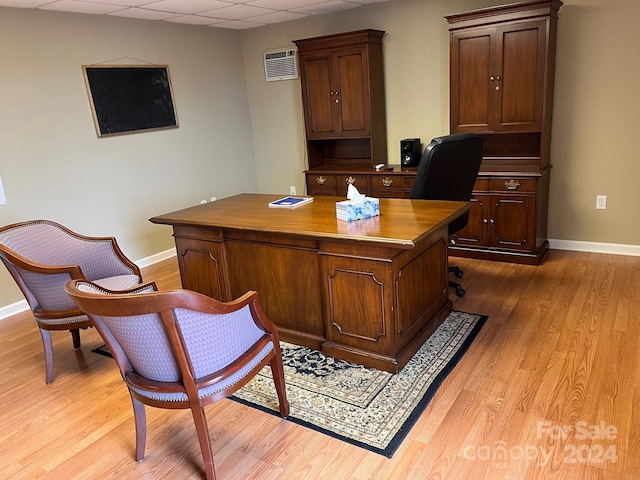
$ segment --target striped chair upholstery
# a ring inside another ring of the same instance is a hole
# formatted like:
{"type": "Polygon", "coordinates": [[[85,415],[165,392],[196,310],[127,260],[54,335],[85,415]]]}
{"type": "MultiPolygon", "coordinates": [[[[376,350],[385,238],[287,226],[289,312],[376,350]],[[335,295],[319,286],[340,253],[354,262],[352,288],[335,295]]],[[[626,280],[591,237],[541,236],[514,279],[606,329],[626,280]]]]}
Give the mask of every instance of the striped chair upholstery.
{"type": "Polygon", "coordinates": [[[80,348],[79,329],[92,326],[90,319],[76,307],[64,290],[65,284],[72,279],[86,279],[111,290],[122,290],[131,288],[141,283],[140,269],[123,255],[113,237],[89,237],[78,234],[57,223],[46,220],[37,220],[0,227],[0,258],[20,288],[32,311],[39,327],[45,351],[46,383],[53,382],[53,352],[50,330],[69,330],[72,335],[74,348],[80,348]]]}
{"type": "Polygon", "coordinates": [[[277,329],[261,310],[256,292],[248,292],[233,302],[221,302],[195,292],[184,290],[156,292],[153,284],[146,284],[125,292],[113,292],[94,283],[76,279],[66,284],[66,291],[76,304],[88,314],[110,349],[132,398],[136,428],[136,460],[144,459],[146,428],[144,405],[166,408],[190,408],[195,422],[207,479],[215,479],[210,440],[203,407],[232,394],[244,385],[269,362],[278,397],[281,416],[287,416],[289,411],[285,387],[281,354],[277,329]]]}

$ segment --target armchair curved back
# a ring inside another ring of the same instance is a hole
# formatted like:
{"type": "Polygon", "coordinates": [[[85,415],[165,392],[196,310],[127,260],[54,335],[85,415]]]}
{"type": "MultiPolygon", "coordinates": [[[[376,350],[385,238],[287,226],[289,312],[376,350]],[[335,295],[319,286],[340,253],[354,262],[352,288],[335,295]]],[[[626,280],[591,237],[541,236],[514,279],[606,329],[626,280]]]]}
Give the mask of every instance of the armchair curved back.
{"type": "MultiPolygon", "coordinates": [[[[198,293],[186,290],[155,292],[149,283],[125,292],[113,292],[87,281],[74,281],[65,286],[67,293],[81,309],[89,314],[94,324],[113,353],[124,377],[131,371],[151,381],[183,384],[185,394],[190,383],[197,390],[230,377],[250,363],[247,352],[258,353],[268,345],[272,348],[275,327],[266,317],[262,317],[259,324],[253,319],[261,317],[256,292],[250,292],[232,302],[223,303],[198,293]]],[[[165,398],[174,397],[186,397],[169,395],[165,398]]]]}
{"type": "Polygon", "coordinates": [[[64,285],[72,279],[87,279],[114,290],[127,289],[139,284],[142,279],[139,268],[122,253],[113,237],[89,237],[78,234],[55,222],[47,220],[34,220],[0,227],[0,259],[22,292],[38,324],[44,345],[47,383],[53,382],[53,348],[49,330],[69,330],[72,335],[74,348],[80,348],[79,329],[92,327],[91,321],[74,303],[64,290],[64,285]]]}
{"type": "Polygon", "coordinates": [[[62,316],[81,314],[64,290],[64,284],[71,279],[97,280],[122,277],[126,289],[140,282],[141,276],[139,268],[122,254],[113,237],[89,237],[78,234],[57,223],[46,220],[35,220],[11,225],[0,228],[0,258],[3,262],[24,294],[34,314],[38,314],[42,311],[53,311],[64,312],[62,316]],[[133,284],[132,276],[137,276],[139,280],[133,284]]]}

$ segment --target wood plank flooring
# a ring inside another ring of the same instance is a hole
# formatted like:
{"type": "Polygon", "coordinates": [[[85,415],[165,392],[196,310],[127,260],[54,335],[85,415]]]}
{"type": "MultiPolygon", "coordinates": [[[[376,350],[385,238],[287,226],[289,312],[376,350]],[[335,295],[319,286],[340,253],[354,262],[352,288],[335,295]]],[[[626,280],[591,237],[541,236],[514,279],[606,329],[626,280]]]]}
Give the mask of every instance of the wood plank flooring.
{"type": "MultiPolygon", "coordinates": [[[[220,480],[506,479],[640,479],[640,258],[552,250],[547,260],[539,267],[452,258],[450,262],[463,267],[466,297],[459,299],[451,291],[455,309],[489,315],[489,319],[470,349],[444,383],[391,460],[226,399],[206,408],[213,445],[216,472],[220,480]]],[[[113,361],[90,351],[103,343],[93,328],[82,332],[83,349],[74,352],[68,333],[53,333],[55,356],[55,380],[50,386],[44,383],[44,362],[40,337],[31,314],[23,313],[0,322],[0,479],[202,479],[201,458],[190,411],[147,408],[148,434],[145,460],[137,464],[134,459],[134,426],[130,399],[113,361]]],[[[180,287],[176,260],[170,260],[144,270],[145,280],[155,280],[162,289],[180,287]]]]}

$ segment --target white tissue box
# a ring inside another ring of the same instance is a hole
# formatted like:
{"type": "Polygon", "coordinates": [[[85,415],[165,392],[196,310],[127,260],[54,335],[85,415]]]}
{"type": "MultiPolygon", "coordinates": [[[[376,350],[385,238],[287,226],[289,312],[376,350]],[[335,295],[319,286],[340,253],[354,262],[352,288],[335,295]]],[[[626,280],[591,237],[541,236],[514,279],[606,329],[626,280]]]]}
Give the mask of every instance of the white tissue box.
{"type": "Polygon", "coordinates": [[[341,201],[336,203],[336,214],[338,219],[341,220],[350,222],[356,220],[378,216],[380,215],[379,200],[378,198],[365,197],[363,202],[354,203],[350,200],[341,201]]]}

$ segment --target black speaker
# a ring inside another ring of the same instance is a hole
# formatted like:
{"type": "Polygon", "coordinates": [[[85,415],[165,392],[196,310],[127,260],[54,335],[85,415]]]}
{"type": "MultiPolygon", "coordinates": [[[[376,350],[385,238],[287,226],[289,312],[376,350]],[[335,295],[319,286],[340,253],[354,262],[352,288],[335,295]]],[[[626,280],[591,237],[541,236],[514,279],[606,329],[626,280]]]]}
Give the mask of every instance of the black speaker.
{"type": "Polygon", "coordinates": [[[401,166],[406,167],[411,167],[418,166],[421,158],[420,146],[420,138],[409,138],[400,141],[401,166]]]}

